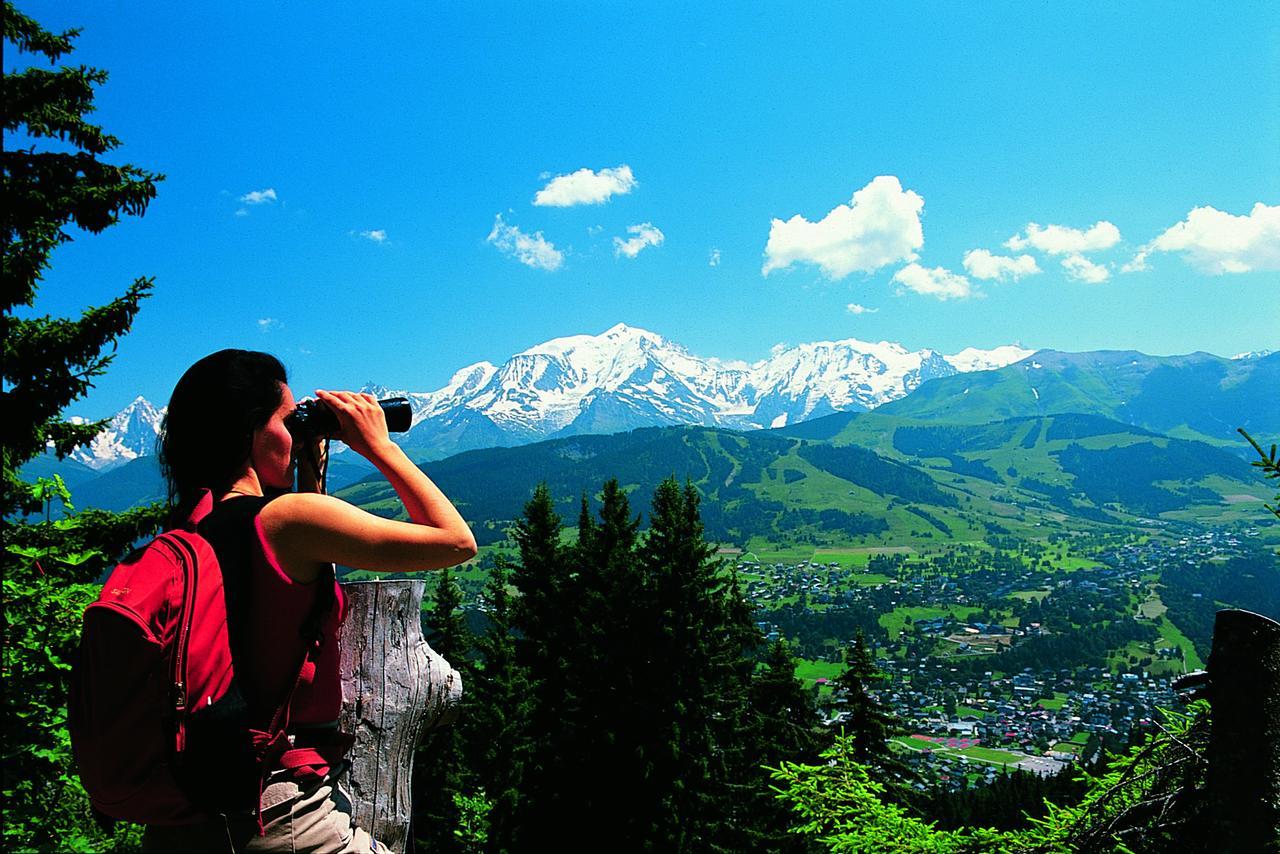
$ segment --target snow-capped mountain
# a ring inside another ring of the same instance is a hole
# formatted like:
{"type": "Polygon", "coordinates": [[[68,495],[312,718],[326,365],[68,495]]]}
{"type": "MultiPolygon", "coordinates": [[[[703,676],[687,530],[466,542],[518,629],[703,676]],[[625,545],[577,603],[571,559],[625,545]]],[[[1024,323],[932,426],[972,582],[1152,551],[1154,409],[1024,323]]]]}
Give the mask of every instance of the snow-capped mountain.
{"type": "Polygon", "coordinates": [[[696,423],[746,429],[782,426],[833,412],[866,410],[906,395],[924,381],[966,370],[984,370],[1011,364],[1034,352],[1011,345],[984,352],[970,348],[950,358],[932,350],[911,351],[891,342],[870,343],[851,339],[787,347],[752,365],[727,363],[690,354],[684,347],[652,332],[619,324],[598,335],[577,335],[554,339],[517,354],[499,367],[483,361],[460,370],[443,389],[425,394],[408,394],[415,411],[414,426],[404,445],[441,454],[581,433],[606,433],[646,426],[696,423]]]}
{"type": "Polygon", "coordinates": [[[71,454],[71,458],[99,471],[106,470],[127,462],[138,457],[153,454],[164,413],[164,409],[158,409],[143,397],[139,396],[111,419],[105,429],[87,446],[82,446],[71,454]]]}
{"type": "MultiPolygon", "coordinates": [[[[598,335],[573,335],[544,342],[515,355],[499,366],[483,361],[461,368],[442,388],[429,392],[398,391],[370,384],[361,389],[381,397],[407,396],[414,412],[413,427],[400,443],[427,455],[442,456],[474,448],[517,445],[552,437],[586,433],[609,433],[649,426],[696,424],[752,429],[783,426],[834,412],[867,410],[907,395],[925,381],[962,372],[995,369],[1030,356],[1034,351],[1011,345],[988,350],[966,349],[950,357],[930,349],[910,351],[892,342],[871,343],[852,339],[802,344],[778,349],[768,358],[751,365],[695,356],[678,344],[650,331],[618,324],[598,335]]],[[[161,414],[141,397],[113,419],[109,428],[75,458],[102,469],[153,450],[161,414]]]]}

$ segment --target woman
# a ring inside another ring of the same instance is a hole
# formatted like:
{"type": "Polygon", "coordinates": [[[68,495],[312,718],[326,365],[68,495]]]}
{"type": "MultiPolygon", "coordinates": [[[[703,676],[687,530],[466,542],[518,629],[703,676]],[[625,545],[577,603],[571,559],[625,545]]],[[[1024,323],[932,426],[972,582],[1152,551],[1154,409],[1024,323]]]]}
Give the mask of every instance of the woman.
{"type": "Polygon", "coordinates": [[[344,746],[335,730],[341,702],[337,636],[344,610],[341,592],[332,576],[333,563],[380,572],[411,572],[452,566],[474,557],[477,547],[468,526],[446,496],[390,441],[384,415],[372,395],[318,390],[316,396],[336,414],[341,429],[337,437],[378,468],[395,489],[411,521],[387,520],[317,490],[317,473],[311,465],[298,467],[298,492],[291,492],[298,458],[317,460],[319,447],[296,447],[287,424],[295,405],[282,363],[266,353],[226,349],[199,360],[176,385],[162,428],[161,459],[176,517],[184,520],[202,500],[213,504],[197,529],[215,548],[226,586],[229,640],[248,720],[260,728],[291,692],[289,735],[296,746],[317,747],[328,763],[271,772],[261,793],[257,778],[246,782],[245,757],[189,757],[187,762],[222,768],[222,776],[204,775],[202,802],[218,803],[223,814],[206,824],[172,828],[148,827],[143,850],[176,850],[361,852],[378,850],[366,831],[350,826],[350,804],[335,786],[344,746]],[[298,677],[298,667],[317,628],[321,643],[298,677]]]}

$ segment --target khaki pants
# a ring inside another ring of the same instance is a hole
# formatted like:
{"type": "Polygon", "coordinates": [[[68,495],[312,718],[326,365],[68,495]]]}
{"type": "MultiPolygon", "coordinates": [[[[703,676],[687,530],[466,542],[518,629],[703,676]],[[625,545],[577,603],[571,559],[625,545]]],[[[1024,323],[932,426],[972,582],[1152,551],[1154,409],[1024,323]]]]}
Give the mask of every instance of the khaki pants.
{"type": "Polygon", "coordinates": [[[262,804],[265,834],[259,837],[257,816],[250,814],[228,814],[202,824],[173,827],[147,826],[142,851],[156,854],[264,854],[287,851],[291,854],[374,854],[383,850],[365,829],[352,826],[350,801],[335,783],[339,768],[325,778],[304,788],[291,780],[278,777],[265,788],[262,804]]]}

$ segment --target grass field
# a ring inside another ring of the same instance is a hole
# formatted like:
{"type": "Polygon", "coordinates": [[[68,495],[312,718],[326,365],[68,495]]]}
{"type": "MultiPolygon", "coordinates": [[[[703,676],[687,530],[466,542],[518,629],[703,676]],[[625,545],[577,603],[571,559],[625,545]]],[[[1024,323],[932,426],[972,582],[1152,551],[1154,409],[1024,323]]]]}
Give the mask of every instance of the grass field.
{"type": "Polygon", "coordinates": [[[983,747],[972,747],[953,751],[958,755],[990,763],[1003,765],[1016,764],[1027,757],[1002,750],[983,747]]]}
{"type": "Polygon", "coordinates": [[[949,613],[961,621],[965,620],[972,614],[980,610],[978,607],[951,605],[946,608],[939,608],[923,606],[900,607],[879,617],[879,624],[884,627],[890,638],[896,638],[901,632],[906,624],[906,618],[910,617],[912,621],[926,620],[945,616],[949,613]]]}
{"type": "Polygon", "coordinates": [[[1056,711],[1060,710],[1067,700],[1066,694],[1059,692],[1055,692],[1053,699],[1040,699],[1037,704],[1042,708],[1052,711],[1056,711]]]}
{"type": "Polygon", "coordinates": [[[804,683],[806,688],[812,686],[817,678],[824,678],[831,680],[838,676],[843,669],[843,664],[797,658],[796,676],[804,683]]]}
{"type": "Polygon", "coordinates": [[[1204,663],[1191,641],[1181,631],[1166,615],[1157,628],[1161,636],[1160,646],[1175,647],[1180,647],[1184,655],[1184,662],[1188,671],[1203,669],[1204,663]]]}

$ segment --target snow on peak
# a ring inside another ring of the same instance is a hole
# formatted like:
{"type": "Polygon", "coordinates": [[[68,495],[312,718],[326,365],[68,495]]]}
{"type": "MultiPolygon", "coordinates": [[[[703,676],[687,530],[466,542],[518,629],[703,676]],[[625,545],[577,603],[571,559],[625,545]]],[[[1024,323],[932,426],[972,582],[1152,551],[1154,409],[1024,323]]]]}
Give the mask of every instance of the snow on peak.
{"type": "Polygon", "coordinates": [[[165,410],[156,407],[140,395],[121,411],[111,418],[107,425],[88,445],[77,448],[72,454],[72,458],[94,469],[104,470],[154,452],[165,410]]]}
{"type": "MultiPolygon", "coordinates": [[[[1012,344],[987,350],[968,348],[948,357],[932,349],[909,350],[895,341],[868,342],[853,338],[776,347],[770,356],[752,364],[702,357],[649,330],[618,323],[598,334],[577,334],[552,339],[518,352],[499,366],[483,360],[457,370],[443,387],[427,392],[398,391],[369,382],[363,389],[380,397],[408,396],[414,415],[415,447],[438,447],[441,452],[529,441],[575,432],[602,432],[663,424],[712,424],[747,430],[793,423],[834,412],[867,410],[902,397],[930,379],[968,371],[989,370],[1023,360],[1034,352],[1012,344]]],[[[162,414],[140,397],[113,419],[110,425],[79,458],[95,468],[105,468],[152,451],[162,414]]]]}
{"type": "Polygon", "coordinates": [[[977,371],[994,370],[1020,361],[1032,355],[1037,351],[1026,349],[1017,345],[1003,345],[987,350],[970,347],[943,358],[961,373],[977,371]]]}

